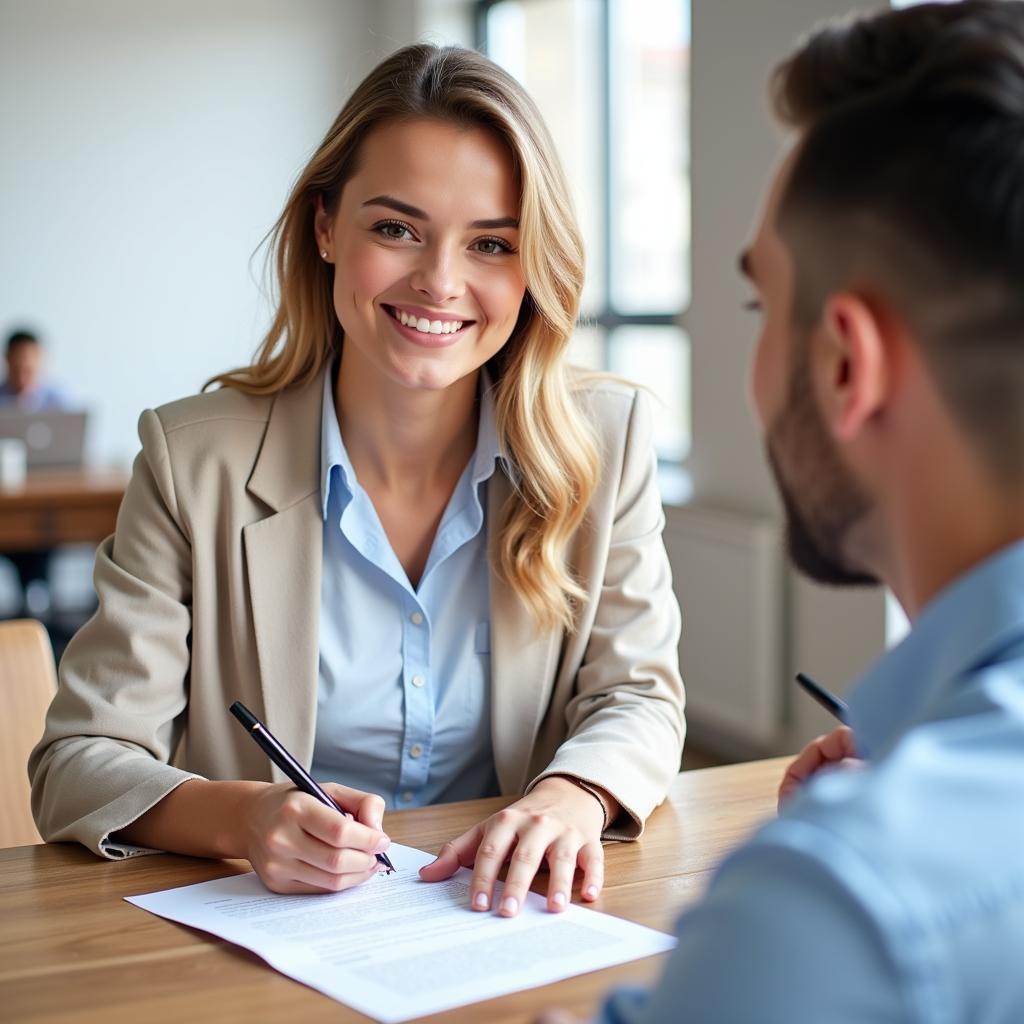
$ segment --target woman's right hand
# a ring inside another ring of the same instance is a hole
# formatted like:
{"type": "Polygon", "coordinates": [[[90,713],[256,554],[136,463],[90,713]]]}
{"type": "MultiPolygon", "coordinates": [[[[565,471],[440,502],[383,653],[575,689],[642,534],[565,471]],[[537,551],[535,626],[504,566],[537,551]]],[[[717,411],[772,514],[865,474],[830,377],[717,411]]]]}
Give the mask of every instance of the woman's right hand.
{"type": "Polygon", "coordinates": [[[262,786],[250,800],[244,814],[247,858],[263,882],[270,890],[280,893],[312,893],[337,892],[365,882],[381,869],[375,854],[385,852],[391,841],[381,829],[385,803],[381,797],[330,783],[321,786],[354,819],[342,815],[288,783],[262,786]]]}

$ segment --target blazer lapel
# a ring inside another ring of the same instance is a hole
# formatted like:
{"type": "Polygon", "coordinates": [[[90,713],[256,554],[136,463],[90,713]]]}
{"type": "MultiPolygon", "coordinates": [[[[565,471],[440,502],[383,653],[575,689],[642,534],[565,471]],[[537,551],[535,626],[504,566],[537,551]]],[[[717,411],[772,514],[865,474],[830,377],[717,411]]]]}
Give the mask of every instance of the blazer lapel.
{"type": "Polygon", "coordinates": [[[487,526],[490,573],[491,635],[492,741],[497,774],[502,793],[521,793],[529,781],[527,775],[532,747],[554,683],[561,636],[561,631],[542,631],[535,623],[529,610],[512,588],[497,572],[502,512],[513,489],[500,465],[489,480],[487,496],[487,526]]]}
{"type": "MultiPolygon", "coordinates": [[[[306,768],[312,761],[315,730],[318,673],[319,615],[323,528],[319,470],[323,373],[309,384],[284,391],[274,401],[261,449],[248,484],[249,491],[272,509],[272,514],[243,528],[243,538],[266,725],[306,768]]],[[[274,781],[285,781],[285,776],[274,766],[274,781]]]]}

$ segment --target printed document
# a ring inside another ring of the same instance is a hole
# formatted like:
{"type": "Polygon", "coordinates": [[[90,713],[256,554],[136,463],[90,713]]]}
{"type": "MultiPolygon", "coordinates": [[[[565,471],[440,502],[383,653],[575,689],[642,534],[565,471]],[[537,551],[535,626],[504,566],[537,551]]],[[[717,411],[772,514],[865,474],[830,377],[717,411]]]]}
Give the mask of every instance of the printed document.
{"type": "Polygon", "coordinates": [[[393,875],[380,874],[362,886],[338,894],[288,896],[269,892],[253,872],[126,899],[152,913],[214,934],[253,951],[275,969],[381,1022],[398,1022],[557,981],[561,979],[667,951],[676,944],[673,936],[572,904],[561,914],[548,913],[544,898],[531,892],[518,917],[509,919],[468,909],[471,872],[464,868],[446,882],[421,882],[417,869],[434,858],[418,850],[393,843],[387,853],[398,870],[393,875]]]}

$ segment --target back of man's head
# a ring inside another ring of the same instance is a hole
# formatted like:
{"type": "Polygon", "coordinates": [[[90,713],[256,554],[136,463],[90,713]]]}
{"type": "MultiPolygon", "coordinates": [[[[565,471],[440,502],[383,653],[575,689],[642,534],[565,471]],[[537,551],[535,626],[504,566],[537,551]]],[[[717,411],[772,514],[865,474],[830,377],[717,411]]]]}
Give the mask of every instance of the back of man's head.
{"type": "Polygon", "coordinates": [[[805,328],[817,322],[828,294],[851,286],[889,306],[909,326],[952,414],[991,469],[1006,483],[1024,483],[1024,3],[1007,0],[968,0],[955,4],[928,4],[831,25],[812,35],[775,73],[774,98],[778,116],[802,134],[779,210],[777,227],[794,261],[794,319],[805,328]]]}

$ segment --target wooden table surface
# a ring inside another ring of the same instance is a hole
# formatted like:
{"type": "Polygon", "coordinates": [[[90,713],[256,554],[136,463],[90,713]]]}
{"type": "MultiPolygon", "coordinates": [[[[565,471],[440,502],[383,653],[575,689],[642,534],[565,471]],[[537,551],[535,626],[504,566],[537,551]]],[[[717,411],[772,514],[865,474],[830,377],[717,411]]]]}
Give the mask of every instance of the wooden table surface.
{"type": "MultiPolygon", "coordinates": [[[[58,1020],[148,1023],[233,1020],[365,1022],[368,1018],[272,970],[251,953],[205,933],[158,918],[123,901],[123,897],[194,883],[249,869],[246,862],[208,861],[172,855],[144,856],[121,862],[103,861],[77,845],[55,844],[0,850],[0,1021],[58,1020]]],[[[713,867],[775,809],[775,792],[786,758],[680,773],[664,805],[653,814],[641,841],[606,845],[606,887],[594,908],[670,932],[679,911],[701,895],[713,867]]],[[[422,1019],[460,1024],[529,1022],[544,1007],[558,1004],[584,1016],[594,1011],[607,987],[624,982],[652,982],[666,957],[660,955],[422,1019]]],[[[509,800],[497,798],[389,813],[384,826],[393,840],[431,852],[509,800]]],[[[543,892],[546,875],[534,887],[543,892]]]]}
{"type": "Polygon", "coordinates": [[[117,513],[130,475],[123,470],[88,467],[75,470],[41,470],[30,472],[23,484],[12,486],[0,486],[0,551],[9,552],[36,549],[51,549],[63,544],[100,541],[113,532],[117,513]]]}

